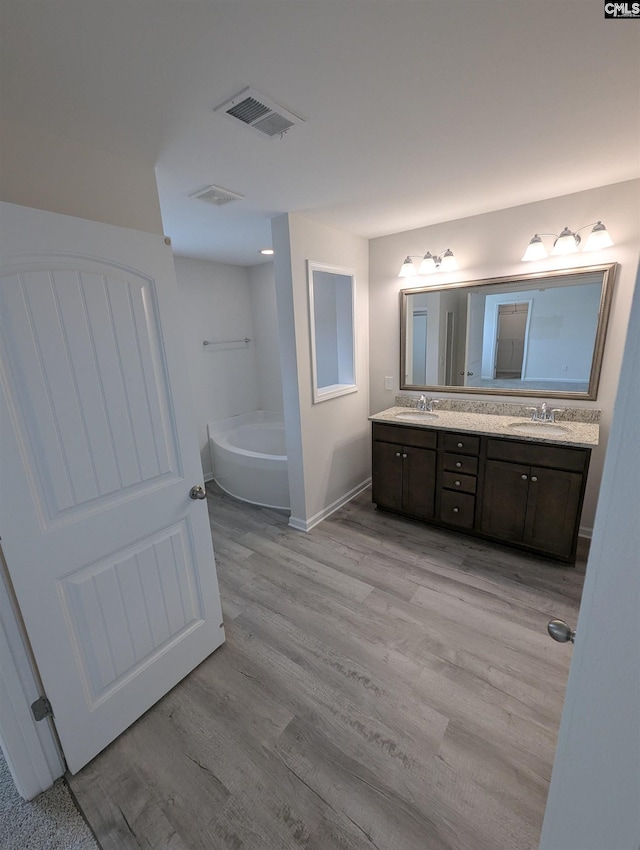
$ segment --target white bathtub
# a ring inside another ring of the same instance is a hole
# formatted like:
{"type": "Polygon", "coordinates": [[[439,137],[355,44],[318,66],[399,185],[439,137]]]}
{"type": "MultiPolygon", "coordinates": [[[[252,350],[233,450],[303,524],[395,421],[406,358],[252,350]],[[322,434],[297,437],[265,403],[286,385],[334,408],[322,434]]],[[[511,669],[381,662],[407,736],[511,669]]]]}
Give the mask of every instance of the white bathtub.
{"type": "Polygon", "coordinates": [[[288,510],[290,505],[288,474],[284,424],[282,415],[258,411],[207,424],[214,479],[223,490],[236,498],[258,505],[288,510]]]}

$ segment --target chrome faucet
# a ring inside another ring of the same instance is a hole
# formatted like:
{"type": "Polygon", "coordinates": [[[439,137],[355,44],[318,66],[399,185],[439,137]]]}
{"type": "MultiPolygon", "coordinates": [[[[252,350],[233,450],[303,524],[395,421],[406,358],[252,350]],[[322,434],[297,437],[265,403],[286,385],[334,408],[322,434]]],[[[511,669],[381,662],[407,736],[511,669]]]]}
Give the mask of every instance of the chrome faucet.
{"type": "Polygon", "coordinates": [[[418,400],[416,406],[418,411],[425,412],[433,412],[433,404],[439,404],[439,400],[435,399],[427,398],[423,393],[418,400]]]}
{"type": "Polygon", "coordinates": [[[543,402],[539,407],[529,407],[526,409],[532,411],[531,417],[531,421],[538,422],[555,423],[555,414],[563,411],[560,409],[554,409],[548,410],[547,402],[543,402]]]}

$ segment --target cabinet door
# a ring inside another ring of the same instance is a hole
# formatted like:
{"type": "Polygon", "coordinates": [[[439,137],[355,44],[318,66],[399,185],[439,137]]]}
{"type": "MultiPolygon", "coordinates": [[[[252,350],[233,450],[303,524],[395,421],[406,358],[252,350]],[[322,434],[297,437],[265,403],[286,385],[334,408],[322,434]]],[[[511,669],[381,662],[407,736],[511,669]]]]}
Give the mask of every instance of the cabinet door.
{"type": "Polygon", "coordinates": [[[436,452],[432,450],[408,447],[404,447],[403,453],[407,456],[403,458],[403,509],[405,513],[423,519],[430,519],[434,518],[435,498],[436,466],[436,452]]]}
{"type": "Polygon", "coordinates": [[[509,541],[522,542],[523,537],[528,495],[530,468],[527,466],[499,461],[488,460],[486,466],[481,523],[481,532],[509,541]]]}
{"type": "Polygon", "coordinates": [[[562,557],[568,557],[572,555],[581,500],[582,482],[582,474],[556,470],[532,467],[530,471],[529,493],[524,528],[523,542],[540,550],[562,557]]]}
{"type": "Polygon", "coordinates": [[[403,464],[403,449],[400,445],[378,441],[374,441],[372,459],[372,501],[381,508],[398,511],[402,511],[402,502],[403,490],[402,486],[403,464]]]}

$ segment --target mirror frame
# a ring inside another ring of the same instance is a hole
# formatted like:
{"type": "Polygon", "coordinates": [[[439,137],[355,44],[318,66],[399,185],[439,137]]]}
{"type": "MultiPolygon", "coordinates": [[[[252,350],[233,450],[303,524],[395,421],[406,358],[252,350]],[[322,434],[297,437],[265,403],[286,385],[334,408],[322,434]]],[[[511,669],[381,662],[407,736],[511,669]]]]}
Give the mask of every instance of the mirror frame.
{"type": "Polygon", "coordinates": [[[400,290],[400,390],[457,393],[506,396],[559,398],[581,400],[597,400],[597,395],[609,316],[611,307],[614,284],[618,263],[578,267],[521,275],[515,275],[443,284],[439,286],[427,286],[408,288],[400,290]],[[588,388],[586,392],[567,392],[539,389],[515,389],[438,385],[418,385],[406,383],[404,379],[406,367],[406,341],[407,295],[456,289],[469,288],[473,289],[496,284],[512,284],[522,281],[524,286],[540,281],[598,272],[602,274],[602,286],[592,360],[588,388]]]}

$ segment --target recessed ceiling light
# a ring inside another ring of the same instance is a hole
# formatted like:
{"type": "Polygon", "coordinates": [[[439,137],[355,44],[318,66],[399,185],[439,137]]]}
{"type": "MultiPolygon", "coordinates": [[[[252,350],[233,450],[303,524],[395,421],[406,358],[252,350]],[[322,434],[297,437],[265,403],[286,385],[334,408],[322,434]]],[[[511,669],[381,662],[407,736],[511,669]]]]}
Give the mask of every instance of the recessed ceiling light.
{"type": "Polygon", "coordinates": [[[274,255],[274,249],[270,248],[264,248],[260,250],[260,254],[269,256],[274,255]]]}

